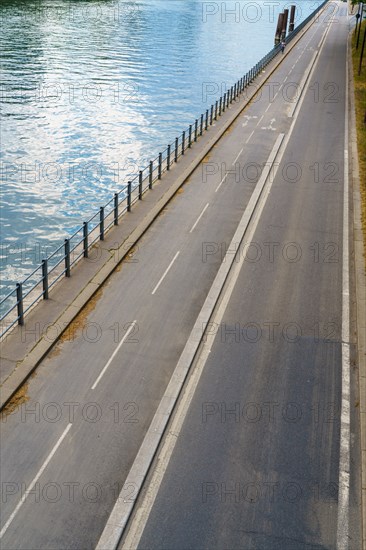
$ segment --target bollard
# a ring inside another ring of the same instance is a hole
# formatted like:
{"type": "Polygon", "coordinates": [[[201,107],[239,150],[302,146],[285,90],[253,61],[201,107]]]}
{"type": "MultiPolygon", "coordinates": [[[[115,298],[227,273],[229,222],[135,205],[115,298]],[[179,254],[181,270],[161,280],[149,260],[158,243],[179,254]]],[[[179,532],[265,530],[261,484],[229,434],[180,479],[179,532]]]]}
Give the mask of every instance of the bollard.
{"type": "Polygon", "coordinates": [[[104,206],[100,207],[100,240],[103,241],[104,241],[104,206]]]}
{"type": "Polygon", "coordinates": [[[44,299],[48,299],[48,261],[49,260],[45,259],[43,260],[42,261],[42,272],[43,292],[43,297],[44,299]]]}
{"type": "Polygon", "coordinates": [[[118,225],[119,211],[119,196],[117,192],[116,192],[114,196],[114,225],[116,226],[118,225]]]}
{"type": "Polygon", "coordinates": [[[140,169],[139,174],[139,200],[142,200],[143,190],[143,184],[142,186],[143,178],[143,173],[140,169]]]}
{"type": "Polygon", "coordinates": [[[83,250],[84,258],[88,258],[88,222],[84,222],[83,225],[83,250]]]}
{"type": "Polygon", "coordinates": [[[131,190],[132,192],[131,185],[131,181],[128,181],[127,192],[127,211],[130,212],[131,212],[131,190]]]}
{"type": "Polygon", "coordinates": [[[23,283],[16,283],[17,306],[18,322],[19,325],[24,325],[23,301],[22,284],[23,283]]]}
{"type": "Polygon", "coordinates": [[[65,275],[66,277],[70,277],[71,276],[70,269],[70,241],[67,237],[64,241],[65,262],[65,275]]]}

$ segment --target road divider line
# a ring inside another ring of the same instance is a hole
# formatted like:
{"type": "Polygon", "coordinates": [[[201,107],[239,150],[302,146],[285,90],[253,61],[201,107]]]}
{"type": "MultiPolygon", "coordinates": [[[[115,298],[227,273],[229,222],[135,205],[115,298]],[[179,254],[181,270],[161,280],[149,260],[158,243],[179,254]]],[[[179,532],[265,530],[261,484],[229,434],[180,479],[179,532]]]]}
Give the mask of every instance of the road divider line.
{"type": "Polygon", "coordinates": [[[219,190],[222,184],[226,179],[227,175],[227,172],[224,177],[222,179],[215,191],[215,193],[219,190]]]}
{"type": "Polygon", "coordinates": [[[190,233],[192,233],[202,217],[207,208],[208,208],[209,204],[208,202],[205,207],[203,209],[196,221],[192,227],[190,231],[190,233]]]}
{"type": "MultiPolygon", "coordinates": [[[[232,251],[236,249],[237,243],[241,243],[255,212],[258,203],[284,138],[284,134],[280,134],[277,138],[267,162],[258,181],[240,221],[208,294],[180,357],[167,387],[124,484],[133,483],[138,495],[141,489],[166,427],[203,338],[203,327],[207,326],[227,280],[236,256],[232,251]]],[[[96,548],[98,550],[115,550],[126,526],[135,502],[126,501],[121,492],[113,509],[96,548]]]]}
{"type": "Polygon", "coordinates": [[[340,437],[338,507],[337,524],[337,550],[349,550],[349,496],[350,474],[350,353],[350,305],[349,270],[349,176],[348,139],[348,75],[349,43],[347,39],[345,94],[345,128],[344,151],[344,178],[343,201],[343,247],[342,270],[342,384],[340,437]]]}
{"type": "Polygon", "coordinates": [[[168,273],[176,259],[180,253],[180,251],[178,251],[175,255],[159,281],[152,292],[152,295],[154,295],[158,289],[164,279],[168,273]]]}
{"type": "Polygon", "coordinates": [[[134,328],[137,321],[135,319],[131,324],[129,328],[124,336],[118,345],[110,358],[96,380],[91,388],[93,390],[95,389],[99,382],[102,377],[112,362],[121,347],[129,335],[133,328],[134,328]]]}
{"type": "Polygon", "coordinates": [[[233,162],[233,165],[235,165],[235,164],[239,158],[242,153],[244,148],[242,148],[233,162]]]}
{"type": "Polygon", "coordinates": [[[253,135],[254,133],[254,129],[248,137],[245,143],[247,144],[253,135]]]}
{"type": "Polygon", "coordinates": [[[25,501],[28,495],[33,489],[38,480],[41,476],[49,463],[69,431],[73,423],[69,423],[64,431],[56,443],[35,477],[31,483],[29,487],[22,496],[16,507],[3,527],[0,532],[0,540],[6,532],[19,510],[25,501]]]}

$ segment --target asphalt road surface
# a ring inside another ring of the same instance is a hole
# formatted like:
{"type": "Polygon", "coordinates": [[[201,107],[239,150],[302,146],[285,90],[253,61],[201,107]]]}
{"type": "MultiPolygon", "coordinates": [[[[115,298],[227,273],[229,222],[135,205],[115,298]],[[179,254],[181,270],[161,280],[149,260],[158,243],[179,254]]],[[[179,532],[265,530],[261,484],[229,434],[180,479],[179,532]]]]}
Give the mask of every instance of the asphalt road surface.
{"type": "MultiPolygon", "coordinates": [[[[95,548],[120,491],[125,490],[126,498],[135,498],[135,488],[123,484],[230,242],[262,170],[280,133],[290,136],[252,240],[245,248],[243,265],[214,340],[211,351],[139,543],[139,548],[272,548],[336,548],[340,446],[342,282],[346,38],[348,29],[345,6],[337,3],[337,21],[323,14],[288,55],[264,88],[144,236],[129,261],[125,261],[30,380],[24,391],[24,403],[1,419],[1,549],[78,549],[95,548]],[[326,36],[308,86],[300,98],[297,85],[302,81],[326,32],[326,36]]],[[[357,491],[353,486],[357,476],[358,456],[354,457],[350,488],[352,544],[358,541],[357,491]]]]}

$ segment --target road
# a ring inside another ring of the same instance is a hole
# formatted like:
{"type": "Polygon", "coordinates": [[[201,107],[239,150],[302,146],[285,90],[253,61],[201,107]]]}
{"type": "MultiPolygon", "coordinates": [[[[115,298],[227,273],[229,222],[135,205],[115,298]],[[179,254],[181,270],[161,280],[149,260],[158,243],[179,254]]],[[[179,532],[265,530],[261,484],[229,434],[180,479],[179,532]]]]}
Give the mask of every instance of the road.
{"type": "MultiPolygon", "coordinates": [[[[279,134],[291,134],[263,209],[239,274],[167,470],[138,547],[144,548],[292,548],[296,547],[335,548],[338,509],[334,486],[338,487],[340,434],[342,289],[343,185],[345,74],[347,24],[343,6],[338,3],[338,22],[322,17],[287,56],[258,97],[232,127],[140,241],[134,255],[118,269],[51,354],[46,357],[25,389],[24,402],[1,421],[2,549],[53,548],[95,548],[120,491],[134,500],[136,487],[123,485],[193,326],[221,264],[224,252],[236,229],[279,134]],[[254,505],[222,498],[222,491],[247,482],[279,484],[280,494],[257,500],[254,505]],[[308,88],[301,98],[293,96],[304,77],[325,32],[326,38],[308,88]],[[243,337],[223,339],[220,326],[245,328],[243,337]],[[234,422],[222,412],[239,402],[240,421],[234,422]],[[262,411],[261,421],[252,422],[252,402],[262,411]],[[299,484],[302,498],[295,502],[291,491],[297,488],[299,484]],[[260,326],[262,333],[257,342],[253,333],[260,326]],[[292,421],[294,413],[301,415],[298,422],[292,421]]],[[[351,483],[351,495],[356,504],[357,492],[351,483]]]]}

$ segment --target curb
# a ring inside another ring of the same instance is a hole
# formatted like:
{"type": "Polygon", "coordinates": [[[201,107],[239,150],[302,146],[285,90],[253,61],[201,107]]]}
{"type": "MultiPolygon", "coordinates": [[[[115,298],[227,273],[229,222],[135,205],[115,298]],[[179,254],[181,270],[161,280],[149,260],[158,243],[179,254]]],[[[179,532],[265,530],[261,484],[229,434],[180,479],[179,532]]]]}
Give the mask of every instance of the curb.
{"type": "Polygon", "coordinates": [[[362,227],[360,185],[357,139],[354,92],[354,84],[352,54],[352,29],[349,35],[349,61],[350,123],[350,140],[349,144],[353,201],[353,234],[355,289],[356,296],[357,358],[359,382],[360,437],[361,453],[361,515],[362,549],[366,550],[366,320],[366,278],[364,258],[364,239],[362,227]]]}

